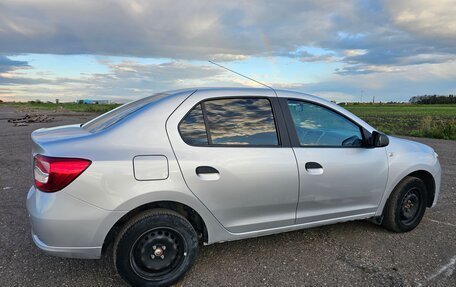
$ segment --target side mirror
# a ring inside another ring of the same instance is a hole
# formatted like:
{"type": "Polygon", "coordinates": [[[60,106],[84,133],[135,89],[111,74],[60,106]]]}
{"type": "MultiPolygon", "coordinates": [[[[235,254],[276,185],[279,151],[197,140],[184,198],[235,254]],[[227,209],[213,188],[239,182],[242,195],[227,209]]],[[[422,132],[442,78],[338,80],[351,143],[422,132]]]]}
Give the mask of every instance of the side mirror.
{"type": "Polygon", "coordinates": [[[372,134],[370,143],[371,142],[372,147],[383,147],[388,146],[389,142],[389,140],[388,136],[384,134],[377,131],[373,131],[372,134]]]}

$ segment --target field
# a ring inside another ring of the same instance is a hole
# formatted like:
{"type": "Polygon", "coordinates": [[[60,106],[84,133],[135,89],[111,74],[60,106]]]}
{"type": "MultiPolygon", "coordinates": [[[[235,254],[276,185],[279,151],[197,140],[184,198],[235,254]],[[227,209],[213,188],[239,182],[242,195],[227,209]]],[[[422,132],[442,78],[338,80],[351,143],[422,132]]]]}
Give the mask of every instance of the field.
{"type": "Polygon", "coordinates": [[[352,105],[342,106],[355,114],[379,130],[388,134],[434,138],[456,140],[456,105],[420,105],[398,104],[393,105],[387,104],[365,104],[359,105],[354,104],[352,105]]]}
{"type": "MultiPolygon", "coordinates": [[[[342,106],[352,112],[379,130],[387,134],[456,140],[456,105],[445,105],[391,104],[352,104],[342,106]]],[[[25,112],[32,110],[39,110],[66,111],[94,113],[103,113],[120,105],[116,104],[87,104],[65,103],[60,104],[48,103],[30,103],[1,103],[1,105],[16,107],[25,112]]]]}
{"type": "Polygon", "coordinates": [[[35,110],[60,111],[86,112],[87,113],[104,113],[120,105],[118,104],[88,104],[66,103],[59,103],[61,104],[38,102],[3,102],[5,103],[0,103],[0,105],[6,106],[15,107],[23,111],[35,110]]]}

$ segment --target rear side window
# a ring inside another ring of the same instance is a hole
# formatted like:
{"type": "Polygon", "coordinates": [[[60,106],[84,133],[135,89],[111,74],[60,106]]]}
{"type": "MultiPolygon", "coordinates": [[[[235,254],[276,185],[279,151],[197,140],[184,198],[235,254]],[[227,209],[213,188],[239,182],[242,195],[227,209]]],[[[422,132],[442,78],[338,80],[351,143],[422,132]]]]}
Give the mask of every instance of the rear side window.
{"type": "Polygon", "coordinates": [[[276,126],[271,105],[268,99],[260,98],[230,98],[224,99],[208,100],[194,107],[192,111],[188,113],[181,123],[179,128],[181,135],[185,142],[196,145],[207,144],[214,146],[276,146],[279,144],[276,126]],[[205,127],[206,137],[204,137],[203,128],[203,122],[205,127]]]}

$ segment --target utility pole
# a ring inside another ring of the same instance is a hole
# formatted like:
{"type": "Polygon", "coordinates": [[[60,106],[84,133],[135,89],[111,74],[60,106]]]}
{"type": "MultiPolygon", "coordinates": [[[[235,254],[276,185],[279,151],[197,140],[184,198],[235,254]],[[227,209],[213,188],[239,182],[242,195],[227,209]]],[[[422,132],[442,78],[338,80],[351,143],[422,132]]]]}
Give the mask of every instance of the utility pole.
{"type": "Polygon", "coordinates": [[[363,92],[365,91],[361,90],[361,104],[363,101],[363,92]]]}

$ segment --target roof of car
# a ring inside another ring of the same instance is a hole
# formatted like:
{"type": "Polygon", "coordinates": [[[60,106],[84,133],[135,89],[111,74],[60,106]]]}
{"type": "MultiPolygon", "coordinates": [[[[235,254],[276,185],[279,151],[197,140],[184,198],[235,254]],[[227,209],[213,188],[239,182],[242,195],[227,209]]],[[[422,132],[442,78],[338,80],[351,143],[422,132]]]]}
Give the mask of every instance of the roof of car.
{"type": "Polygon", "coordinates": [[[250,87],[196,87],[194,88],[190,88],[174,90],[166,91],[159,94],[166,94],[171,95],[179,93],[198,91],[201,92],[218,92],[216,91],[225,92],[235,92],[237,93],[242,92],[251,93],[253,92],[257,94],[264,94],[266,95],[271,93],[271,91],[275,91],[279,97],[284,97],[296,95],[307,98],[310,100],[327,101],[326,99],[316,96],[305,93],[300,92],[281,89],[262,88],[250,87]]]}

